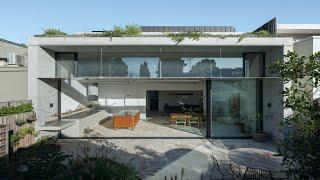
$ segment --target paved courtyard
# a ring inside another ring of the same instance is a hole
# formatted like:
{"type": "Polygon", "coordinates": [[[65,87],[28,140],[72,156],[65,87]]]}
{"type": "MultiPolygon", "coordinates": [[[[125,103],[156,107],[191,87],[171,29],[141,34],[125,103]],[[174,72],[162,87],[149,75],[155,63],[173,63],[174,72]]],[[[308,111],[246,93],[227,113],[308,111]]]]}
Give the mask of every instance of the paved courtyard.
{"type": "MultiPolygon", "coordinates": [[[[174,129],[146,122],[140,122],[134,130],[121,129],[117,130],[110,129],[99,126],[92,129],[87,136],[94,136],[101,135],[111,137],[107,139],[93,139],[81,140],[69,139],[59,140],[59,144],[61,144],[64,151],[79,155],[79,147],[89,147],[92,149],[99,149],[114,157],[117,161],[134,167],[144,179],[169,179],[177,175],[179,177],[183,176],[187,179],[206,179],[211,171],[209,167],[211,155],[220,161],[227,162],[231,160],[240,160],[245,161],[251,157],[240,152],[258,152],[269,157],[272,156],[273,160],[271,163],[262,164],[268,168],[272,169],[276,168],[277,170],[281,169],[281,157],[273,157],[272,155],[276,153],[276,149],[272,143],[259,143],[249,139],[221,140],[204,139],[199,136],[174,129]]],[[[253,160],[257,158],[252,153],[253,160]]]]}

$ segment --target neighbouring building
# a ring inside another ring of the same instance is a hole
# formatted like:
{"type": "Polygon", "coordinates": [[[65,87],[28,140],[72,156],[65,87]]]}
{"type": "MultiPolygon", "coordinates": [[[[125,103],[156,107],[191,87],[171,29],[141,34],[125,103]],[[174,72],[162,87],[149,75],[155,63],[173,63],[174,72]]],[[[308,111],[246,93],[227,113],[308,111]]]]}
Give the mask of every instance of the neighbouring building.
{"type": "MultiPolygon", "coordinates": [[[[275,18],[256,30],[265,30],[274,36],[266,37],[247,37],[241,38],[242,32],[236,32],[233,26],[142,26],[142,36],[132,37],[96,37],[81,35],[76,35],[64,37],[55,37],[33,36],[28,40],[29,69],[28,73],[29,85],[29,97],[33,102],[37,114],[39,131],[60,131],[64,136],[83,137],[85,128],[102,124],[107,116],[126,110],[140,111],[143,120],[178,129],[210,138],[248,138],[257,130],[262,130],[270,134],[272,138],[280,136],[277,129],[279,123],[287,113],[283,110],[283,96],[279,94],[283,90],[284,85],[276,74],[271,74],[266,68],[276,60],[281,60],[286,53],[293,50],[299,51],[299,44],[308,42],[312,43],[319,39],[307,30],[300,31],[292,29],[290,25],[279,25],[275,18]],[[165,34],[172,32],[186,32],[189,31],[200,31],[213,36],[207,37],[202,37],[197,41],[187,38],[178,44],[165,34]],[[180,119],[172,121],[173,114],[187,114],[186,120],[180,119]],[[260,121],[255,118],[257,113],[263,115],[260,121]],[[200,121],[192,116],[202,117],[200,121]],[[93,104],[99,107],[92,108],[93,104]]],[[[313,44],[313,52],[318,50],[319,45],[313,44]]],[[[310,51],[308,46],[302,51],[310,51]]],[[[316,34],[320,31],[315,29],[316,34]]]]}
{"type": "Polygon", "coordinates": [[[0,102],[8,102],[13,101],[28,100],[28,78],[27,59],[28,49],[26,45],[13,42],[0,38],[0,87],[1,85],[0,92],[0,102]]]}

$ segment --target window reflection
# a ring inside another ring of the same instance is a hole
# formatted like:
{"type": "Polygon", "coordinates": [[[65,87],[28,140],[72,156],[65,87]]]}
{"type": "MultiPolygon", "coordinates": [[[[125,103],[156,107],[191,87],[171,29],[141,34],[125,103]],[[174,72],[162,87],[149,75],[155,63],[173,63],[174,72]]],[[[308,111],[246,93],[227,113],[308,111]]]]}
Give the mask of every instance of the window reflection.
{"type": "Polygon", "coordinates": [[[256,80],[236,80],[238,81],[227,80],[223,81],[217,80],[212,82],[212,95],[211,99],[212,103],[212,136],[219,137],[232,137],[249,136],[255,131],[256,123],[254,119],[252,119],[253,115],[257,113],[257,103],[259,103],[256,97],[257,91],[257,87],[256,80]]]}
{"type": "Polygon", "coordinates": [[[100,53],[79,53],[78,76],[82,77],[87,76],[117,77],[153,77],[151,78],[160,77],[243,77],[244,70],[243,69],[243,57],[225,57],[221,58],[215,57],[191,57],[165,54],[160,57],[145,57],[123,56],[114,56],[104,52],[102,57],[100,53]]]}

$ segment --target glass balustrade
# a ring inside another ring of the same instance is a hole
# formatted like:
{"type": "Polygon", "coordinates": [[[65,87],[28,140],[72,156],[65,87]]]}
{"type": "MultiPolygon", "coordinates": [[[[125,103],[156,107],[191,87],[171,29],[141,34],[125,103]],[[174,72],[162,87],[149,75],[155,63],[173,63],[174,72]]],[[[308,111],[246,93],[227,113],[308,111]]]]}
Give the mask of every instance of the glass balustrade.
{"type": "Polygon", "coordinates": [[[77,53],[76,59],[67,60],[64,58],[57,59],[56,64],[56,75],[59,77],[110,77],[119,78],[123,77],[130,78],[164,78],[195,77],[201,78],[214,77],[259,77],[263,76],[263,55],[247,54],[243,57],[241,52],[238,56],[227,56],[221,57],[197,55],[188,56],[188,54],[182,54],[176,55],[168,54],[159,54],[156,56],[145,57],[141,56],[111,56],[106,53],[77,53]]]}

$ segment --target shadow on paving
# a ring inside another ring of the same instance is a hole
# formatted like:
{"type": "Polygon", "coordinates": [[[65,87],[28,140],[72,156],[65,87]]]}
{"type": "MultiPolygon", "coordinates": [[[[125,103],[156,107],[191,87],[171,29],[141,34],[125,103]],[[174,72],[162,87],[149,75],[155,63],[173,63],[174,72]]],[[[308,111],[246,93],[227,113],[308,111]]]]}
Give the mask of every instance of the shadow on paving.
{"type": "Polygon", "coordinates": [[[160,153],[142,146],[135,146],[135,152],[130,152],[125,149],[120,148],[115,144],[107,140],[95,139],[97,140],[59,140],[59,144],[63,147],[63,151],[74,156],[81,156],[85,155],[94,156],[99,156],[100,151],[108,152],[108,158],[114,159],[118,162],[134,168],[140,175],[142,179],[168,179],[176,177],[190,179],[208,179],[208,174],[207,170],[209,163],[209,157],[205,154],[194,149],[186,148],[177,148],[171,149],[163,153],[160,153]],[[83,154],[83,149],[88,150],[83,154]]]}

